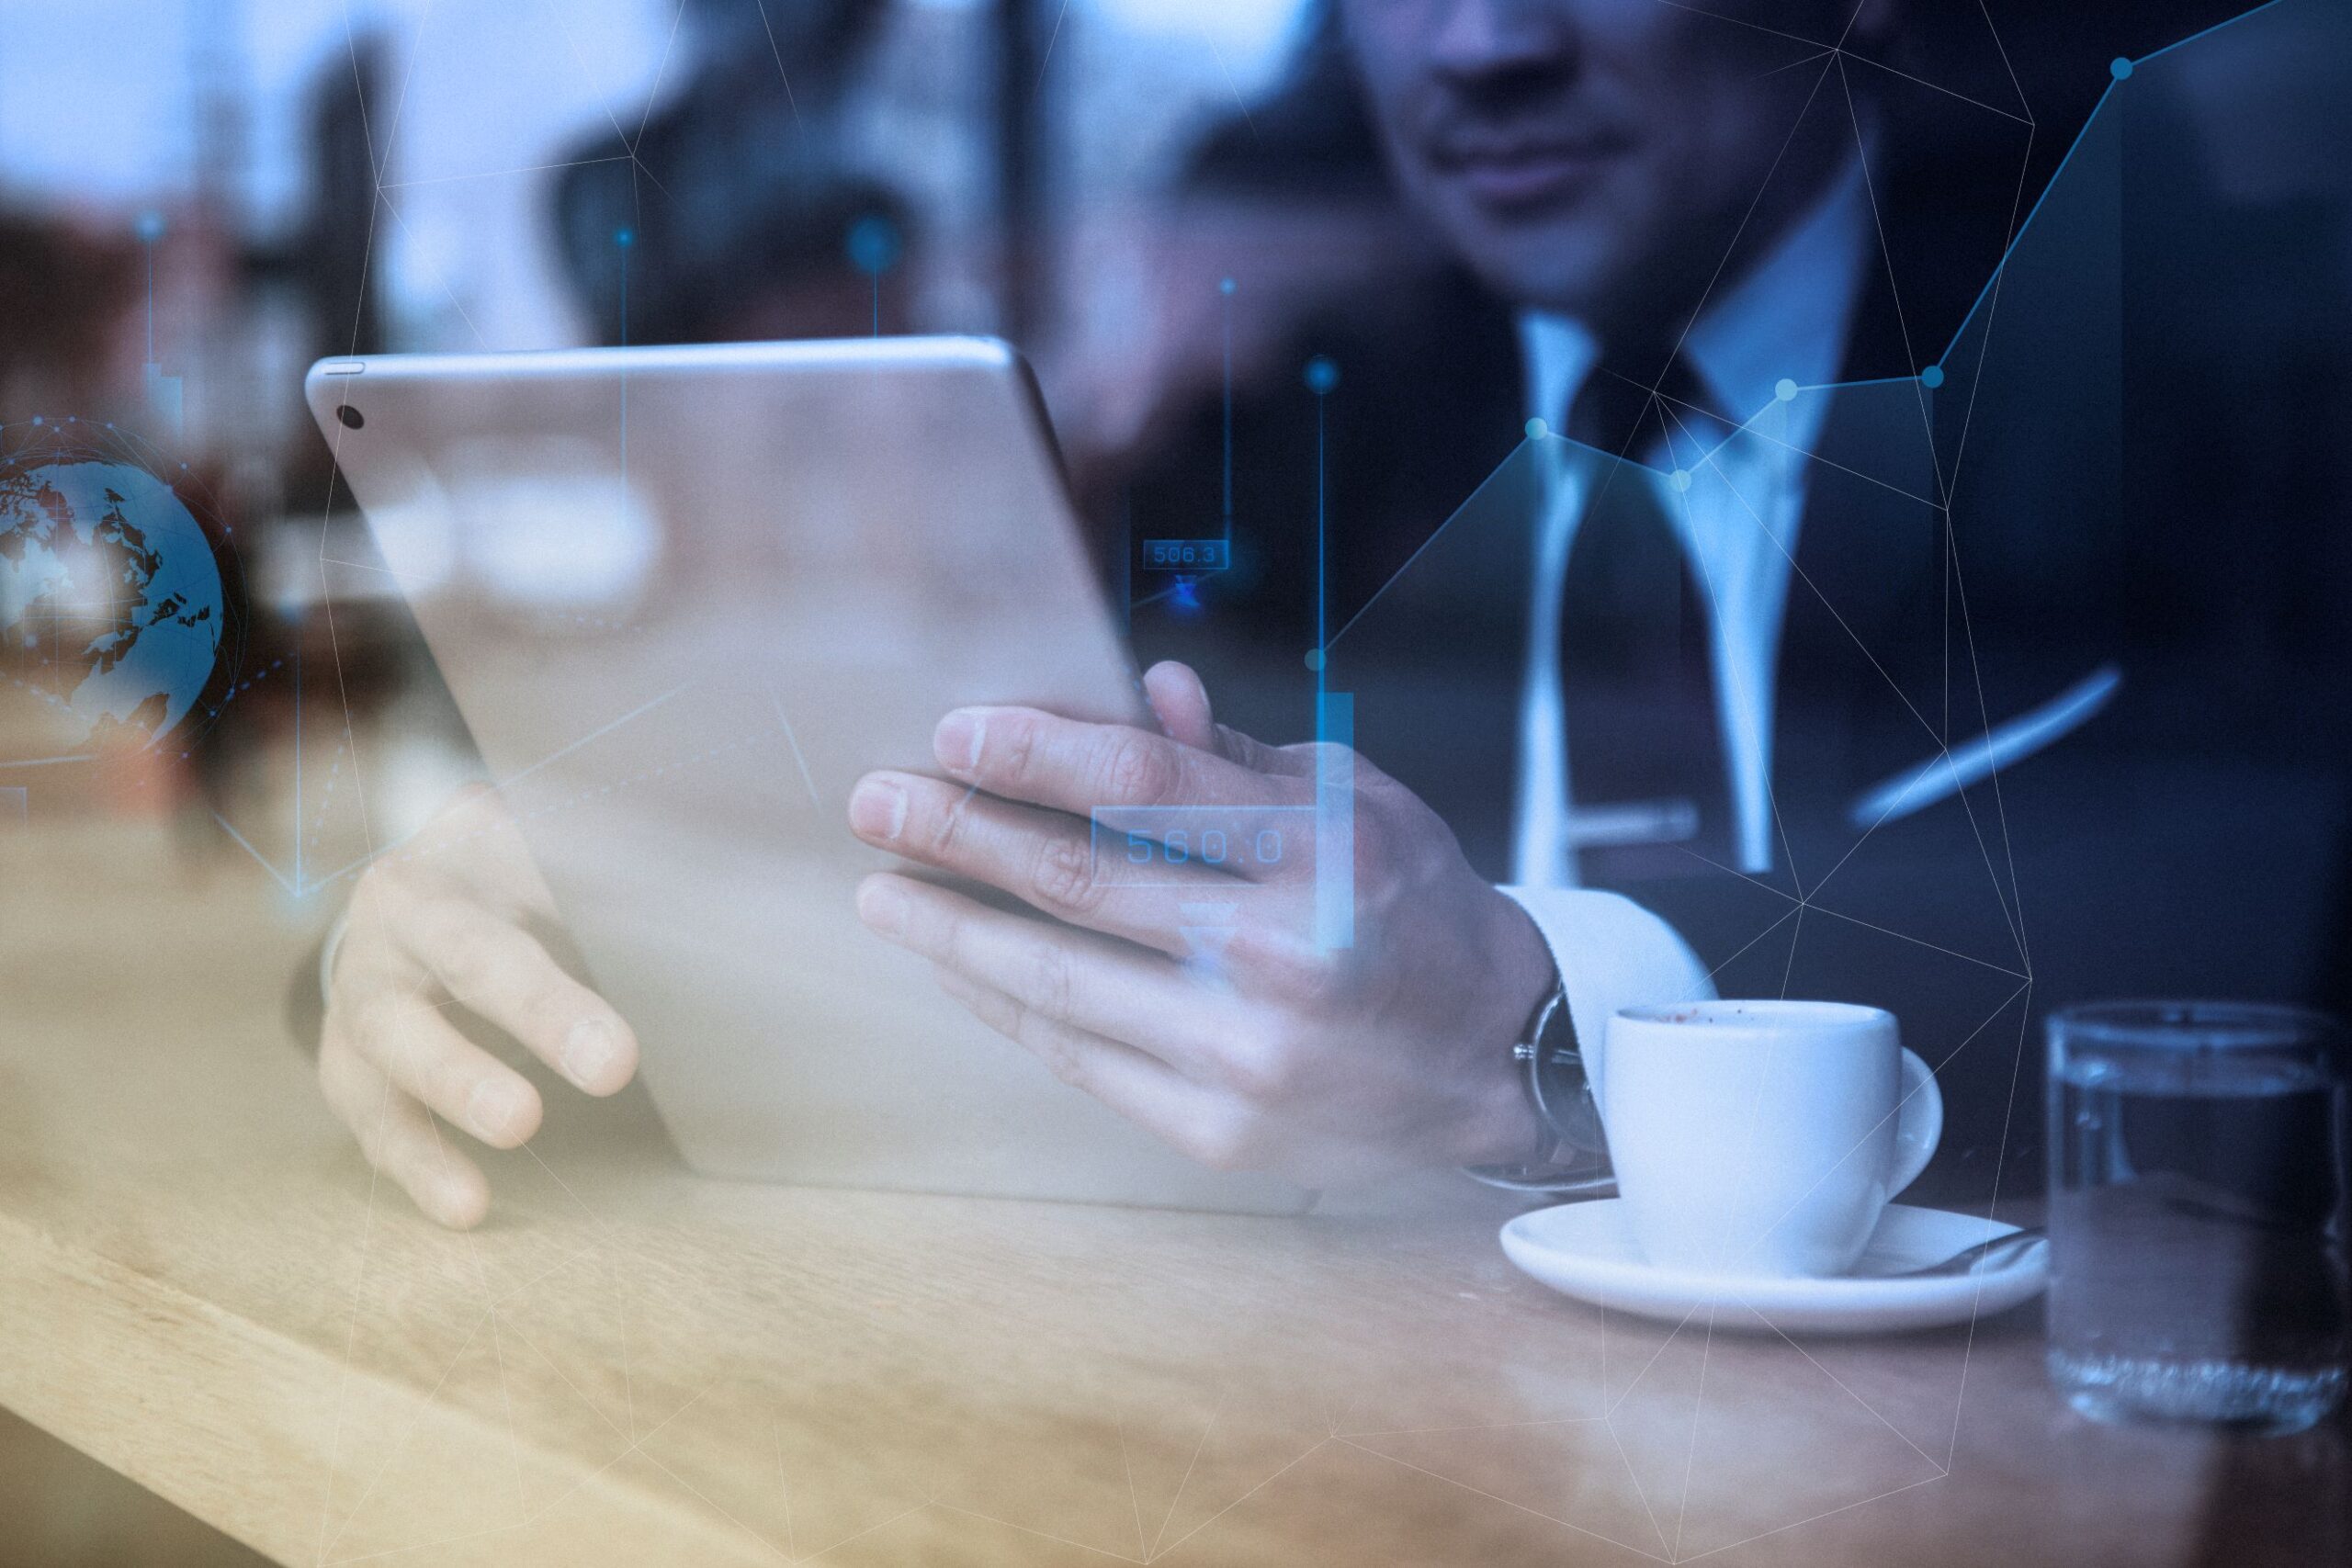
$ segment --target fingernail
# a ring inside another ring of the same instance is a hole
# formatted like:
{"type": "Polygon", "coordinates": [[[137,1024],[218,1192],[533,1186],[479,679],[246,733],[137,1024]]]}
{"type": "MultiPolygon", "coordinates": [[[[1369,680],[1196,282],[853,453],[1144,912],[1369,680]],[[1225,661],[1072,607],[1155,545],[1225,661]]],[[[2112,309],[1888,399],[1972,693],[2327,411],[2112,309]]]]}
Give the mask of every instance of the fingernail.
{"type": "Polygon", "coordinates": [[[985,733],[985,717],[968,709],[951,712],[940,724],[934,735],[934,754],[940,764],[953,772],[967,774],[977,772],[979,765],[985,733]]]}
{"type": "Polygon", "coordinates": [[[909,903],[904,892],[887,881],[866,883],[858,892],[856,905],[859,917],[871,930],[887,938],[896,939],[903,934],[908,921],[909,903]]]}
{"type": "Polygon", "coordinates": [[[909,800],[903,788],[890,781],[870,778],[858,784],[850,803],[850,820],[854,829],[866,839],[895,842],[905,826],[909,800]]]}
{"type": "Polygon", "coordinates": [[[478,1085],[469,1098],[465,1119],[477,1136],[494,1141],[504,1138],[523,1112],[525,1103],[522,1094],[514,1086],[499,1079],[487,1079],[478,1085]]]}
{"type": "Polygon", "coordinates": [[[619,1053],[620,1042],[610,1023],[599,1018],[579,1020],[569,1031],[560,1053],[560,1063],[566,1075],[582,1089],[603,1078],[619,1053]]]}
{"type": "Polygon", "coordinates": [[[473,1222],[474,1190],[453,1154],[445,1152],[432,1160],[422,1182],[426,1190],[418,1196],[424,1201],[440,1224],[462,1228],[473,1222]]]}

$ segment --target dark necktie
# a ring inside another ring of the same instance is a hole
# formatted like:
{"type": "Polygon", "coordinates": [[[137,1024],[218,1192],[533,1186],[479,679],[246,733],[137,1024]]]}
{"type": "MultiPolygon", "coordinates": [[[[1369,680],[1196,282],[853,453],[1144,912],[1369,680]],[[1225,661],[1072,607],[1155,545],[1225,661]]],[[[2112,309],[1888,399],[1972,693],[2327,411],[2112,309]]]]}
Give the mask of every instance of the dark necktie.
{"type": "Polygon", "coordinates": [[[1586,881],[1606,886],[1697,867],[1685,849],[1724,858],[1730,828],[1724,770],[1714,708],[1706,608],[1667,510],[1678,493],[1635,464],[1646,458],[1668,468],[1696,466],[1730,427],[1710,412],[1711,400],[1682,360],[1658,355],[1610,355],[1589,374],[1568,413],[1569,437],[1621,460],[1595,460],[1589,500],[1569,557],[1562,608],[1562,684],[1574,820],[1589,823],[1612,808],[1690,803],[1698,810],[1697,836],[1680,845],[1583,843],[1577,857],[1586,881]]]}
{"type": "Polygon", "coordinates": [[[1728,433],[1731,426],[1715,412],[1713,400],[1682,355],[1660,351],[1616,351],[1604,355],[1587,377],[1568,412],[1564,432],[1569,438],[1613,457],[1639,462],[1662,454],[1668,468],[1692,467],[1728,433]]]}

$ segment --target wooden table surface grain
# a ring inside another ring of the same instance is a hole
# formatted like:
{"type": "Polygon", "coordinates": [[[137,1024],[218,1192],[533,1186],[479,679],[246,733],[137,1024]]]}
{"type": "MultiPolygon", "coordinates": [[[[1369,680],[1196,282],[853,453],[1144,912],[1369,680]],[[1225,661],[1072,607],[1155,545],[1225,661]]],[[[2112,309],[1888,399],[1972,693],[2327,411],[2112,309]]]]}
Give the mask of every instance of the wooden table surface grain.
{"type": "Polygon", "coordinates": [[[440,1233],[366,1171],[280,1022],[283,987],[325,914],[286,898],[252,862],[181,864],[161,827],[69,818],[0,840],[0,1404],[270,1557],[290,1563],[1637,1564],[2303,1563],[2352,1562],[2352,1450],[2344,1423],[2282,1440],[2098,1427],[2070,1413],[2043,1380],[2039,1310],[1895,1339],[1792,1341],[1724,1318],[1673,1328],[1571,1303],[1515,1273],[1494,1242],[1510,1204],[1449,1177],[1308,1219],[1277,1220],[739,1185],[693,1176],[637,1108],[558,1102],[535,1146],[492,1161],[496,1215],[473,1235],[440,1233]]]}

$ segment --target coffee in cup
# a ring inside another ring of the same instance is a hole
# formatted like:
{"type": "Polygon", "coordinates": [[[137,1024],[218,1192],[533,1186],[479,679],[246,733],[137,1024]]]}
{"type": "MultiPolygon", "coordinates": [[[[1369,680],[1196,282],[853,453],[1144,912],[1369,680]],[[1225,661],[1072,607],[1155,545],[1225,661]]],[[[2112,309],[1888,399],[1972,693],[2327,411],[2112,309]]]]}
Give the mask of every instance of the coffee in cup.
{"type": "Polygon", "coordinates": [[[1834,1276],[1851,1270],[1888,1202],[1924,1169],[1940,1136],[1943,1107],[1932,1071],[1901,1043],[1895,1017],[1882,1010],[1840,1002],[1724,1000],[1623,1010],[1610,1022],[1600,1059],[1589,1065],[1619,1188],[1635,1240],[1649,1261],[1659,1268],[1718,1276],[1834,1276]]]}

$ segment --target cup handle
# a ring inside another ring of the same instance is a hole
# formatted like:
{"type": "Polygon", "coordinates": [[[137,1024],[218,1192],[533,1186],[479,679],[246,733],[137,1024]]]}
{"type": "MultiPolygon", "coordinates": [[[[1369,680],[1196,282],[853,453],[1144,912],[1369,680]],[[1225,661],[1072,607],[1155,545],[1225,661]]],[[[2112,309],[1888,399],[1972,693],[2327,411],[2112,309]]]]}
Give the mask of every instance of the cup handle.
{"type": "Polygon", "coordinates": [[[1899,1111],[1896,1135],[1896,1168],[1888,1189],[1890,1198],[1905,1190],[1920,1176],[1939,1145],[1944,1120],[1943,1101],[1932,1070],[1913,1050],[1902,1049],[1903,1099],[1899,1111]]]}

